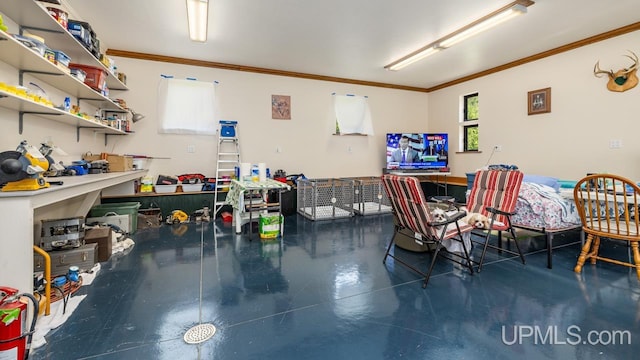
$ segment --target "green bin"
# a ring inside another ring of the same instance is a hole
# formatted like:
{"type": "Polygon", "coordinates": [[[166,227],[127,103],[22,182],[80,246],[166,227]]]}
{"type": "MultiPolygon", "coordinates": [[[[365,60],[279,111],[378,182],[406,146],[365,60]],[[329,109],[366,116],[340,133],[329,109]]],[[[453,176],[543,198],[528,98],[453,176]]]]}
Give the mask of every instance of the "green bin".
{"type": "Polygon", "coordinates": [[[89,212],[89,217],[100,217],[104,216],[108,213],[115,213],[119,215],[129,215],[129,227],[131,235],[137,230],[138,210],[142,204],[138,202],[122,202],[120,203],[108,203],[96,205],[91,208],[89,212]]]}

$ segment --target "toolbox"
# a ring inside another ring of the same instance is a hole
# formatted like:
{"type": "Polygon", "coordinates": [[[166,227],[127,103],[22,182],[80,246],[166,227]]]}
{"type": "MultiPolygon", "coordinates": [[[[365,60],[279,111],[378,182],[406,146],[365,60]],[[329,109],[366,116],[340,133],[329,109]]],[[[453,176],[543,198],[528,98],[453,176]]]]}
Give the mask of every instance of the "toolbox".
{"type": "Polygon", "coordinates": [[[160,208],[148,208],[144,209],[138,209],[138,217],[137,228],[138,230],[150,228],[156,228],[161,226],[163,219],[162,213],[160,208]]]}
{"type": "Polygon", "coordinates": [[[112,229],[109,227],[100,227],[86,230],[85,235],[85,244],[98,243],[98,255],[97,257],[99,262],[103,262],[109,260],[112,254],[113,243],[112,240],[112,229]]]}
{"type": "MultiPolygon", "coordinates": [[[[98,243],[90,243],[74,249],[53,251],[49,252],[48,253],[51,259],[51,272],[52,278],[59,275],[67,275],[70,266],[78,266],[81,272],[90,270],[98,260],[98,243]]],[[[44,271],[45,264],[44,259],[40,254],[34,254],[34,272],[44,271]]]]}
{"type": "Polygon", "coordinates": [[[84,244],[84,237],[85,233],[84,228],[84,217],[72,217],[72,218],[44,220],[41,221],[41,230],[40,247],[46,251],[57,249],[77,248],[84,244]]]}

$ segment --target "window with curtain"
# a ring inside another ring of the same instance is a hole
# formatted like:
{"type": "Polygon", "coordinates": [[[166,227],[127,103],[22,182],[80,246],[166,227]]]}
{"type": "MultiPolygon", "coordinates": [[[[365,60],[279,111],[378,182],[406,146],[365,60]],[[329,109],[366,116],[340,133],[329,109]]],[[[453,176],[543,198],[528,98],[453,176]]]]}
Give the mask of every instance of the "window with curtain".
{"type": "Polygon", "coordinates": [[[216,131],[215,108],[215,84],[212,82],[208,82],[186,79],[178,79],[162,77],[158,89],[158,97],[159,133],[215,135],[216,131]]]}
{"type": "Polygon", "coordinates": [[[367,101],[367,97],[351,95],[338,95],[334,94],[334,108],[336,119],[336,134],[344,135],[345,134],[355,134],[374,135],[370,109],[367,101]]]}

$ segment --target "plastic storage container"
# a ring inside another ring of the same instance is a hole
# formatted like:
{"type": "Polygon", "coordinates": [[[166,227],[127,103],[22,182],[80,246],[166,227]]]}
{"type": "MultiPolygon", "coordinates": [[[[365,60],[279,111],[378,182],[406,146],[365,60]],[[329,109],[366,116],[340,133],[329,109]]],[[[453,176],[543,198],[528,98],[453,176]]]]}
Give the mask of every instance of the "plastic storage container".
{"type": "Polygon", "coordinates": [[[175,193],[177,189],[177,185],[160,185],[156,184],[155,187],[155,192],[158,193],[175,193]]]}
{"type": "Polygon", "coordinates": [[[203,185],[202,183],[199,183],[195,184],[181,184],[182,190],[184,192],[198,192],[202,191],[203,185]]]}
{"type": "Polygon", "coordinates": [[[129,215],[129,225],[130,233],[134,233],[137,228],[138,210],[141,205],[139,202],[123,202],[121,203],[108,203],[96,205],[91,208],[89,212],[89,217],[100,217],[104,216],[108,213],[115,213],[119,215],[129,215]]]}
{"type": "Polygon", "coordinates": [[[106,82],[107,72],[100,68],[92,66],[74,63],[70,63],[68,68],[75,69],[79,69],[83,70],[86,74],[84,81],[84,83],[95,90],[100,91],[105,90],[106,82]]]}

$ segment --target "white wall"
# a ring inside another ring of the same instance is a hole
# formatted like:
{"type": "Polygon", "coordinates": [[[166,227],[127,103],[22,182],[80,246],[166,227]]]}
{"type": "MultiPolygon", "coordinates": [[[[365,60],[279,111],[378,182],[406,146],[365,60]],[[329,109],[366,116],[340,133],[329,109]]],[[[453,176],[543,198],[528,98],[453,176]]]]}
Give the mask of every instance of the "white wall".
{"type": "MultiPolygon", "coordinates": [[[[289,174],[303,173],[308,177],[318,178],[329,177],[379,175],[385,164],[385,136],[388,131],[427,131],[427,93],[422,93],[286,77],[120,58],[114,58],[119,70],[126,73],[129,91],[123,92],[111,91],[110,98],[123,97],[129,106],[146,117],[133,125],[134,134],[127,136],[111,136],[105,149],[103,136],[94,137],[91,131],[83,130],[80,142],[75,142],[75,128],[61,125],[30,116],[23,135],[17,134],[17,113],[0,109],[0,123],[7,131],[0,134],[3,150],[14,149],[22,138],[36,144],[50,138],[67,152],[78,155],[87,151],[96,152],[104,151],[122,154],[141,154],[172,159],[151,161],[150,175],[165,174],[201,173],[209,176],[215,176],[217,137],[211,136],[157,134],[157,87],[161,74],[172,75],[178,78],[194,77],[202,81],[218,81],[217,93],[219,106],[219,119],[238,120],[242,161],[255,163],[264,162],[273,170],[284,169],[289,174]],[[335,136],[335,119],[332,114],[332,96],[334,92],[340,94],[347,93],[368,96],[373,118],[375,136],[335,136]],[[291,96],[292,120],[271,120],[271,94],[291,96]],[[186,152],[189,145],[195,146],[195,153],[186,152]]],[[[8,72],[9,77],[17,77],[8,72]]]]}
{"type": "Polygon", "coordinates": [[[457,135],[458,129],[460,96],[479,91],[480,143],[480,154],[456,154],[450,148],[450,162],[454,176],[464,176],[465,172],[471,172],[487,163],[494,145],[502,145],[502,152],[496,152],[489,163],[496,164],[515,164],[526,173],[553,176],[563,179],[577,179],[589,172],[611,172],[640,181],[640,142],[636,140],[640,131],[638,100],[640,96],[640,86],[622,93],[616,93],[606,90],[606,78],[596,78],[593,74],[593,66],[599,59],[601,68],[617,70],[629,66],[632,62],[624,56],[630,50],[640,55],[640,32],[635,32],[567,52],[434,92],[429,93],[429,131],[444,131],[457,135]],[[551,113],[527,116],[527,91],[551,87],[551,113]],[[609,140],[621,140],[623,146],[618,149],[609,149],[609,140]]]}
{"type": "Polygon", "coordinates": [[[313,178],[328,177],[379,175],[385,164],[385,134],[392,131],[422,131],[427,129],[427,93],[420,93],[286,77],[120,58],[115,58],[118,68],[126,73],[130,92],[123,95],[135,110],[147,116],[135,125],[136,135],[121,139],[113,150],[117,152],[133,152],[171,158],[171,160],[152,160],[151,172],[175,174],[197,172],[213,175],[215,171],[216,151],[216,138],[211,136],[157,134],[156,95],[160,74],[172,75],[177,78],[194,77],[201,81],[218,81],[217,92],[220,119],[238,120],[242,161],[252,163],[265,162],[272,170],[285,169],[289,174],[302,173],[313,178]],[[335,128],[331,96],[334,92],[340,94],[348,93],[368,96],[373,118],[375,136],[334,136],[335,128]],[[271,94],[291,96],[291,120],[271,120],[271,94]],[[196,153],[187,153],[187,145],[195,145],[196,153]]]}
{"type": "MultiPolygon", "coordinates": [[[[104,136],[85,129],[77,143],[75,128],[26,115],[24,134],[18,135],[17,113],[0,107],[0,150],[13,150],[23,138],[35,144],[49,139],[76,158],[86,151],[142,154],[170,158],[151,162],[150,174],[202,173],[208,176],[215,175],[216,138],[208,136],[159,135],[156,126],[156,90],[161,73],[181,77],[195,77],[203,81],[219,81],[218,92],[221,119],[239,120],[243,162],[265,162],[272,170],[285,169],[289,174],[302,173],[311,178],[378,175],[384,165],[385,133],[398,131],[417,132],[426,131],[449,132],[452,145],[458,130],[460,96],[478,91],[480,95],[480,154],[457,154],[450,148],[450,162],[453,176],[461,176],[486,164],[494,145],[502,145],[502,152],[494,153],[491,163],[517,164],[526,173],[554,176],[566,179],[576,179],[588,172],[610,172],[640,180],[640,170],[635,164],[639,157],[637,101],[640,87],[621,93],[610,92],[605,87],[606,79],[593,77],[592,68],[598,59],[603,69],[618,69],[629,65],[630,60],[622,56],[629,50],[639,53],[640,32],[635,32],[427,94],[414,92],[207,68],[115,57],[118,68],[127,74],[130,91],[120,93],[112,92],[111,97],[123,97],[133,109],[147,116],[133,126],[134,134],[127,136],[111,136],[105,148],[104,136]],[[334,136],[331,94],[335,92],[369,96],[376,136],[334,136]],[[552,111],[546,114],[527,116],[527,91],[551,87],[552,111]],[[293,120],[271,120],[270,99],[272,94],[291,95],[293,120]],[[609,140],[621,140],[622,149],[609,149],[609,140]],[[186,152],[189,145],[195,146],[195,153],[186,152]]],[[[0,81],[17,82],[17,71],[0,62],[0,81]]],[[[64,98],[51,87],[46,88],[59,103],[64,98]]]]}

